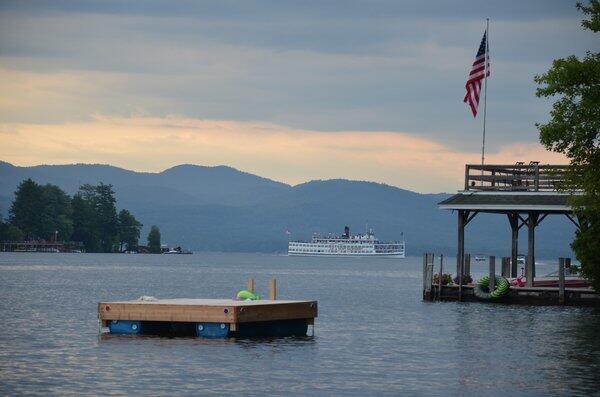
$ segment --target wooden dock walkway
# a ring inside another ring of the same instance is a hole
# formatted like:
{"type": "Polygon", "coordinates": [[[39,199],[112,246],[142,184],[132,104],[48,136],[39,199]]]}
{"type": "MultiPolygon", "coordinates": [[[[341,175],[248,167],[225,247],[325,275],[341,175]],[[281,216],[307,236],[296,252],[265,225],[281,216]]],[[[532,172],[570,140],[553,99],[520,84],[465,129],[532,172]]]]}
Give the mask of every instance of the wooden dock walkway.
{"type": "MultiPolygon", "coordinates": [[[[564,288],[564,302],[561,302],[559,288],[544,287],[511,287],[508,293],[499,300],[490,304],[504,303],[509,304],[546,305],[558,305],[579,306],[600,307],[600,294],[589,288],[564,288]]],[[[422,299],[432,301],[459,301],[459,287],[455,285],[447,286],[449,285],[441,286],[441,294],[439,286],[434,284],[429,292],[425,293],[422,299]]],[[[461,301],[472,302],[481,302],[474,294],[474,285],[463,285],[461,301]]]]}
{"type": "Polygon", "coordinates": [[[4,241],[0,242],[0,252],[36,252],[55,253],[59,252],[76,253],[85,252],[83,242],[62,242],[64,241],[54,242],[33,240],[31,241],[4,241]]]}

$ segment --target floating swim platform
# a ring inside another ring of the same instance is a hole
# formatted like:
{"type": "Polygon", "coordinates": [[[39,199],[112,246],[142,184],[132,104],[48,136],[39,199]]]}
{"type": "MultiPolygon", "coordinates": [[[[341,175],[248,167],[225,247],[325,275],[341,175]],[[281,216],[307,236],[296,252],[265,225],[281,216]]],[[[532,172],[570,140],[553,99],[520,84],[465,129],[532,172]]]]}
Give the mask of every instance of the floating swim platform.
{"type": "Polygon", "coordinates": [[[268,336],[306,336],[309,325],[314,325],[314,320],[318,314],[318,301],[286,300],[257,300],[253,301],[225,299],[145,299],[141,300],[102,302],[98,303],[98,317],[102,328],[112,334],[128,334],[180,336],[192,336],[214,338],[268,336]]]}

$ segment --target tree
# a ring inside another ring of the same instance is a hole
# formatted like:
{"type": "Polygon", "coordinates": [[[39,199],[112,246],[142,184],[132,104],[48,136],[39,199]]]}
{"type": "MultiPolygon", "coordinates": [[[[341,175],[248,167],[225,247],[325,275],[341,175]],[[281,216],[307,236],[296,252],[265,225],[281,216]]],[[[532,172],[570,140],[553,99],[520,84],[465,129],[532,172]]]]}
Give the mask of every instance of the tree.
{"type": "Polygon", "coordinates": [[[74,196],[72,201],[73,213],[73,223],[74,227],[73,236],[73,241],[82,241],[85,247],[87,252],[113,252],[118,242],[119,230],[118,216],[116,210],[116,200],[111,185],[100,184],[94,185],[87,184],[80,186],[78,193],[74,196]]]}
{"type": "Polygon", "coordinates": [[[85,198],[83,193],[81,190],[72,198],[72,210],[73,232],[71,238],[74,241],[83,242],[86,252],[98,252],[100,249],[99,239],[100,239],[95,226],[96,222],[96,217],[94,209],[91,202],[85,198]]]}
{"type": "MultiPolygon", "coordinates": [[[[570,159],[571,169],[567,176],[567,183],[562,188],[566,190],[583,189],[583,194],[574,197],[570,202],[581,226],[576,232],[572,246],[577,258],[581,262],[583,275],[590,281],[596,290],[600,291],[600,65],[600,54],[588,51],[582,60],[574,56],[555,60],[549,71],[540,76],[536,76],[535,81],[540,85],[536,93],[538,97],[557,97],[552,109],[550,121],[544,124],[536,124],[540,131],[540,141],[547,149],[563,153],[570,159]]],[[[591,19],[582,21],[582,27],[596,33],[600,32],[600,0],[591,0],[587,5],[577,4],[577,8],[591,19]]]]}
{"type": "Polygon", "coordinates": [[[49,184],[42,186],[28,178],[20,184],[15,193],[15,198],[10,209],[10,224],[21,230],[27,239],[66,240],[70,237],[72,232],[71,207],[71,198],[57,186],[49,184]]]}
{"type": "Polygon", "coordinates": [[[112,185],[105,185],[102,183],[95,187],[96,193],[96,198],[95,205],[97,220],[97,226],[99,227],[100,241],[100,247],[103,252],[112,252],[118,240],[118,219],[116,209],[116,200],[112,189],[112,185]]]}
{"type": "Polygon", "coordinates": [[[42,187],[29,178],[21,182],[15,192],[15,198],[9,211],[9,218],[10,224],[19,228],[27,239],[32,239],[39,238],[40,222],[40,214],[42,206],[42,187]]]}
{"type": "Polygon", "coordinates": [[[161,236],[159,228],[153,224],[147,238],[150,252],[150,253],[154,253],[156,254],[161,253],[161,236]]]}
{"type": "Polygon", "coordinates": [[[23,237],[23,233],[21,231],[18,227],[14,226],[0,218],[0,241],[22,241],[23,237]]]}
{"type": "Polygon", "coordinates": [[[88,184],[82,185],[74,198],[77,202],[73,204],[76,208],[74,217],[75,229],[77,237],[81,239],[75,241],[83,241],[86,246],[86,250],[90,252],[113,252],[118,240],[118,218],[116,210],[116,200],[111,185],[100,184],[95,186],[88,184]]]}
{"type": "Polygon", "coordinates": [[[10,219],[7,224],[0,219],[0,240],[21,240],[24,236],[29,239],[62,240],[82,241],[87,252],[114,252],[118,242],[128,245],[128,249],[136,249],[142,225],[129,211],[123,210],[117,216],[116,201],[112,185],[93,185],[87,184],[80,186],[79,191],[71,198],[57,186],[49,184],[42,186],[28,178],[20,184],[15,193],[15,198],[9,211],[10,219]]]}
{"type": "Polygon", "coordinates": [[[57,186],[48,184],[42,187],[41,202],[41,208],[38,216],[39,220],[38,235],[48,240],[66,241],[70,239],[73,229],[72,215],[71,198],[62,190],[57,186]]]}
{"type": "Polygon", "coordinates": [[[121,249],[125,245],[127,250],[136,250],[138,245],[138,241],[140,237],[140,230],[143,225],[127,210],[124,209],[119,212],[118,219],[119,240],[121,249]]]}
{"type": "Polygon", "coordinates": [[[4,232],[4,236],[3,240],[8,241],[22,241],[24,236],[21,230],[17,227],[10,224],[6,224],[6,227],[4,232]]]}

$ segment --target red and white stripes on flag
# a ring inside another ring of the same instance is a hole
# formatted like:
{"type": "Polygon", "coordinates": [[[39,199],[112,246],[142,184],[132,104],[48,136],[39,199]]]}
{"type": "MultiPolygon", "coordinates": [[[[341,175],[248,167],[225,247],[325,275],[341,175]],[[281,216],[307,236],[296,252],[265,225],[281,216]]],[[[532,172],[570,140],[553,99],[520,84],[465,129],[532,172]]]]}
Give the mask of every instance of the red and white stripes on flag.
{"type": "Polygon", "coordinates": [[[477,54],[474,61],[465,86],[466,88],[466,93],[463,101],[470,106],[473,116],[476,117],[480,97],[482,82],[485,77],[486,68],[487,70],[487,76],[490,76],[489,52],[487,42],[487,29],[481,41],[477,54]],[[487,68],[486,66],[486,60],[487,62],[487,68]]]}

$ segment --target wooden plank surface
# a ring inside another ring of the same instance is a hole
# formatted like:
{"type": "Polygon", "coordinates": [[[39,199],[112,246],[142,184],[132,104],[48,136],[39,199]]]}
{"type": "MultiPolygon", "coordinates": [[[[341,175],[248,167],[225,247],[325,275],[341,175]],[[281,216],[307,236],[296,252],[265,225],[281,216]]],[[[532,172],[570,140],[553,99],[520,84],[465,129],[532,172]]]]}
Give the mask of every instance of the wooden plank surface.
{"type": "Polygon", "coordinates": [[[221,306],[212,306],[190,305],[166,304],[128,303],[99,303],[99,316],[101,320],[122,320],[155,321],[190,322],[213,322],[226,323],[235,322],[235,314],[233,307],[221,306]]]}
{"type": "Polygon", "coordinates": [[[238,301],[227,299],[162,299],[154,301],[144,301],[140,300],[130,301],[100,302],[98,306],[98,316],[101,321],[116,320],[159,321],[182,322],[210,322],[233,323],[307,318],[313,318],[317,316],[317,301],[295,301],[273,300],[247,301],[238,301]]]}
{"type": "MultiPolygon", "coordinates": [[[[317,317],[318,313],[316,301],[308,302],[294,302],[281,305],[271,304],[236,307],[236,319],[238,323],[247,322],[270,321],[293,319],[308,319],[317,317]]],[[[268,301],[271,302],[279,302],[277,301],[268,301]]]]}
{"type": "Polygon", "coordinates": [[[179,298],[175,299],[140,300],[138,300],[103,302],[106,304],[114,304],[118,303],[150,305],[166,305],[164,304],[179,305],[206,306],[245,306],[283,304],[305,302],[312,302],[314,301],[296,300],[269,300],[265,299],[252,301],[248,300],[218,299],[208,299],[186,298],[179,298]]]}

